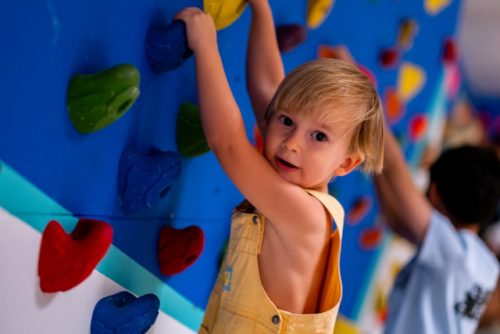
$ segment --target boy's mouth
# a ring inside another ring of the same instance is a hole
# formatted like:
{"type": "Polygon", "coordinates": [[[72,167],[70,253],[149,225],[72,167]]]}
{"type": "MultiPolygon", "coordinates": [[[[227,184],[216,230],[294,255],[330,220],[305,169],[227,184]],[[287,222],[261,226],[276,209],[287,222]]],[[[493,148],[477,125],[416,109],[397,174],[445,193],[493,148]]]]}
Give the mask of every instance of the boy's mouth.
{"type": "Polygon", "coordinates": [[[277,157],[276,158],[276,165],[281,169],[288,171],[290,171],[298,169],[298,167],[281,158],[277,157]]]}

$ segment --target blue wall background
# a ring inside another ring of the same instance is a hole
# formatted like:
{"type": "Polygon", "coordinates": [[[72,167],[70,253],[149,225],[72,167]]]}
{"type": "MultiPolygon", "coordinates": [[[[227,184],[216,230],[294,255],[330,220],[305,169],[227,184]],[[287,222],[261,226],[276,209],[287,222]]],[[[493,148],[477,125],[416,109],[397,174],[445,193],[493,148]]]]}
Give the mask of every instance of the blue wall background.
{"type": "MultiPolygon", "coordinates": [[[[143,0],[139,1],[95,0],[2,0],[0,4],[0,38],[2,45],[0,56],[0,158],[76,216],[97,217],[112,223],[115,235],[114,244],[197,306],[204,308],[218,269],[219,255],[228,237],[231,210],[243,198],[223,173],[212,153],[191,159],[184,159],[182,175],[163,202],[158,207],[137,215],[125,215],[118,205],[116,183],[119,158],[123,149],[131,146],[144,153],[153,147],[163,150],[175,150],[175,120],[180,105],[186,101],[197,102],[196,85],[192,58],[173,72],[158,74],[151,71],[144,56],[144,37],[149,24],[160,22],[169,23],[177,11],[186,6],[202,6],[201,1],[167,1],[143,0]],[[140,96],[124,117],[107,128],[90,135],[80,135],[70,124],[65,105],[67,85],[72,75],[100,71],[121,63],[131,63],[141,72],[140,96]],[[206,237],[205,251],[194,265],[182,273],[172,277],[162,276],[156,262],[156,245],[159,229],[166,224],[179,228],[195,224],[204,230],[206,237]]],[[[329,17],[318,29],[308,31],[308,39],[293,51],[282,56],[287,71],[316,56],[318,44],[346,44],[355,58],[376,75],[381,96],[387,87],[395,87],[398,68],[382,69],[377,61],[381,49],[395,45],[399,25],[404,18],[413,18],[419,23],[419,29],[411,49],[404,53],[402,60],[410,61],[424,68],[427,74],[427,82],[423,89],[406,107],[406,113],[393,128],[399,134],[406,133],[409,120],[413,114],[427,111],[443,70],[441,59],[443,38],[455,35],[460,8],[458,0],[435,16],[428,16],[422,1],[372,0],[337,0],[329,17]]],[[[359,238],[363,230],[374,225],[378,209],[375,205],[360,223],[346,228],[342,254],[342,268],[345,291],[340,313],[356,319],[381,248],[369,250],[360,249],[359,238]]],[[[235,23],[218,33],[219,46],[230,85],[247,122],[247,132],[251,133],[253,126],[252,112],[245,88],[245,58],[250,16],[248,8],[235,23]]],[[[371,181],[358,172],[333,182],[332,191],[348,210],[360,195],[374,195],[371,181]]],[[[296,23],[305,24],[306,0],[271,0],[276,24],[296,23]]],[[[417,152],[419,143],[408,142],[405,147],[406,156],[411,157],[417,152]]],[[[34,215],[38,212],[23,212],[34,215]]]]}

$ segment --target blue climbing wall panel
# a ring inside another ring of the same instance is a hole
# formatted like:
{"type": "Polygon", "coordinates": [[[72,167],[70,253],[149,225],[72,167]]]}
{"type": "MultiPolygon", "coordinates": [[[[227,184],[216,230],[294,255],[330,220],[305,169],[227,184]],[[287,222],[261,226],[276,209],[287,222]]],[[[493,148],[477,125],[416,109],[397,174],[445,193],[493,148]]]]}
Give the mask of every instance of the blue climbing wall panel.
{"type": "MultiPolygon", "coordinates": [[[[144,41],[147,28],[154,23],[169,23],[177,11],[186,6],[202,6],[201,1],[120,1],[2,0],[0,4],[0,38],[2,42],[0,90],[0,159],[67,210],[78,217],[94,217],[110,222],[114,228],[114,246],[136,261],[163,282],[200,308],[204,308],[217,272],[220,253],[228,237],[231,209],[243,198],[223,173],[212,153],[184,160],[181,176],[158,207],[136,214],[125,214],[119,206],[117,194],[117,171],[121,152],[129,146],[143,153],[155,149],[176,151],[175,122],[180,105],[185,102],[197,102],[196,83],[192,58],[176,70],[160,74],[153,72],[148,65],[144,51],[144,41]],[[132,107],[119,121],[104,129],[89,135],[79,134],[70,123],[65,104],[68,83],[73,74],[94,73],[122,63],[133,64],[140,72],[140,95],[132,107]],[[206,238],[205,251],[194,265],[178,275],[168,277],[161,274],[156,261],[156,244],[160,228],[167,224],[177,228],[196,225],[204,230],[206,238]]],[[[455,35],[460,3],[455,1],[434,16],[426,12],[423,1],[369,0],[337,0],[329,17],[318,29],[308,31],[307,41],[283,56],[287,72],[306,61],[317,57],[317,49],[320,44],[346,44],[356,59],[375,74],[382,97],[386,88],[396,86],[398,67],[383,69],[379,64],[379,51],[395,44],[399,25],[403,19],[411,18],[418,22],[419,28],[411,48],[402,54],[402,60],[417,64],[426,71],[426,82],[421,91],[406,106],[406,111],[393,126],[396,132],[405,136],[412,114],[426,112],[434,97],[443,73],[441,57],[444,38],[455,35]]],[[[341,312],[349,318],[356,319],[377,260],[380,245],[365,249],[359,246],[362,231],[374,225],[377,208],[374,200],[372,207],[360,222],[346,228],[342,254],[342,270],[345,289],[341,312]]],[[[245,88],[245,57],[250,18],[248,8],[235,23],[218,33],[219,45],[229,82],[246,120],[248,134],[253,130],[252,112],[245,88]]],[[[373,187],[370,180],[358,172],[332,183],[331,190],[349,211],[355,200],[362,195],[373,196],[373,187]]],[[[305,25],[306,1],[271,0],[276,24],[296,23],[305,25]]],[[[406,140],[405,151],[409,158],[417,153],[419,143],[406,140]]],[[[35,215],[40,212],[23,212],[15,213],[35,215]]],[[[52,212],[56,216],[67,212],[52,212]]]]}

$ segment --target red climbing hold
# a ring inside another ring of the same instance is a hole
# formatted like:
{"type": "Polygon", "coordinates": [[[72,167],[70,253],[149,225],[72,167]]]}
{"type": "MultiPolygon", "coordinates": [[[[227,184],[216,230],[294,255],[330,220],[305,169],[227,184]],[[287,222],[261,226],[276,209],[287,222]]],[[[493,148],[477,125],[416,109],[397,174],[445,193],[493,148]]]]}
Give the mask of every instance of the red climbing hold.
{"type": "Polygon", "coordinates": [[[427,129],[427,118],[425,114],[421,113],[413,116],[409,124],[410,137],[413,141],[417,141],[422,139],[427,129]]]}
{"type": "Polygon", "coordinates": [[[257,125],[254,125],[253,134],[256,149],[261,153],[263,153],[263,151],[264,145],[262,136],[259,129],[257,125]]]}
{"type": "Polygon", "coordinates": [[[383,239],[383,230],[379,227],[370,227],[372,228],[367,228],[362,231],[360,235],[360,240],[359,238],[361,248],[364,250],[372,250],[379,246],[383,239]]]}
{"type": "Polygon", "coordinates": [[[302,43],[306,39],[307,35],[307,30],[302,26],[298,24],[290,24],[284,25],[277,26],[276,31],[276,35],[278,43],[279,50],[282,52],[288,52],[292,50],[302,43]]]}
{"type": "Polygon", "coordinates": [[[370,196],[362,196],[355,201],[347,215],[346,220],[347,224],[353,225],[357,223],[365,217],[370,210],[372,206],[372,200],[370,196]]]}
{"type": "Polygon", "coordinates": [[[380,65],[384,68],[390,68],[395,67],[395,66],[398,62],[400,58],[400,53],[397,49],[393,48],[387,48],[389,49],[384,49],[380,54],[380,59],[379,57],[380,65]]]}
{"type": "Polygon", "coordinates": [[[57,221],[53,220],[48,223],[43,233],[40,250],[38,266],[38,274],[40,278],[40,287],[43,292],[51,292],[66,291],[76,286],[89,276],[106,253],[112,242],[113,230],[111,225],[102,221],[82,218],[78,222],[75,228],[71,234],[67,234],[62,227],[57,221]]]}
{"type": "Polygon", "coordinates": [[[182,229],[175,229],[169,226],[166,226],[161,229],[158,244],[158,259],[161,273],[170,276],[182,272],[196,261],[204,249],[205,239],[203,231],[198,226],[192,226],[182,229]]]}
{"type": "Polygon", "coordinates": [[[455,42],[452,38],[448,37],[449,38],[445,38],[444,42],[443,59],[444,63],[455,63],[457,62],[458,54],[457,46],[455,42]]]}

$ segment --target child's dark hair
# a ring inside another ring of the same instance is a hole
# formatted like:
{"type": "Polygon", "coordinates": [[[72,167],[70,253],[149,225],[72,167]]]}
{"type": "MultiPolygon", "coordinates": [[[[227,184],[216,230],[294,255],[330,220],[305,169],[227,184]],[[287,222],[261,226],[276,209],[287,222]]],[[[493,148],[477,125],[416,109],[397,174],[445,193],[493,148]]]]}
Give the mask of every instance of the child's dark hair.
{"type": "Polygon", "coordinates": [[[500,196],[500,160],[494,151],[488,148],[467,146],[446,150],[430,168],[430,182],[435,184],[440,197],[450,219],[457,224],[472,224],[479,223],[480,227],[488,223],[496,211],[500,196]]]}

